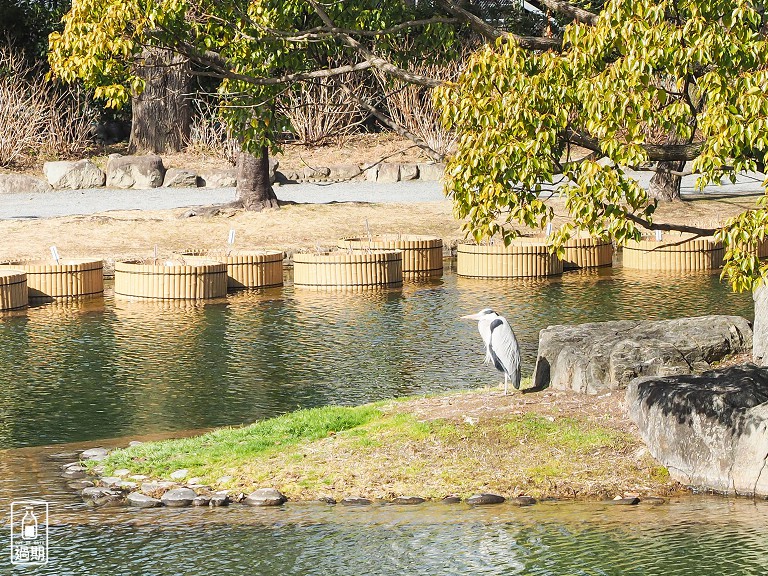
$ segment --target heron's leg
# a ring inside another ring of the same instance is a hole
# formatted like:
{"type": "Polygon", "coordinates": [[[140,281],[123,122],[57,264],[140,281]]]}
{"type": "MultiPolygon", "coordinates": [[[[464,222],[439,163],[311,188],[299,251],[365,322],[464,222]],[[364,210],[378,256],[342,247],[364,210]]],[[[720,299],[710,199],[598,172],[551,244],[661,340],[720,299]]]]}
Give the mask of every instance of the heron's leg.
{"type": "Polygon", "coordinates": [[[506,372],[504,372],[504,395],[507,395],[508,391],[508,376],[506,372]]]}

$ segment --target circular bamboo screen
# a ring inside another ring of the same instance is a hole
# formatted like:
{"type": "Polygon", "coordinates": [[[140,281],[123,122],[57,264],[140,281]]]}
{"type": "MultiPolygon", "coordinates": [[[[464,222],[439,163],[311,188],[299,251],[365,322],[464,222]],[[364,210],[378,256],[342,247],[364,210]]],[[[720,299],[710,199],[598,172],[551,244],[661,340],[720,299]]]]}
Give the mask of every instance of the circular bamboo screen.
{"type": "Polygon", "coordinates": [[[563,263],[564,270],[568,270],[608,266],[612,265],[613,251],[613,247],[610,240],[605,240],[587,236],[580,237],[573,237],[566,242],[564,246],[565,254],[564,252],[563,263]]]}
{"type": "Polygon", "coordinates": [[[164,300],[200,300],[224,297],[227,292],[227,269],[224,263],[200,259],[194,263],[184,264],[173,261],[159,264],[146,264],[140,261],[124,261],[115,263],[114,291],[117,297],[164,300]]]}
{"type": "Polygon", "coordinates": [[[56,298],[73,298],[98,295],[102,294],[104,290],[103,273],[103,261],[90,259],[61,259],[58,264],[41,261],[26,261],[22,260],[4,263],[2,267],[16,269],[26,273],[28,290],[30,300],[48,300],[56,298]]]}
{"type": "Polygon", "coordinates": [[[28,291],[26,273],[19,270],[5,269],[7,270],[0,270],[0,310],[13,310],[26,307],[28,303],[28,291]]]}
{"type": "Polygon", "coordinates": [[[227,268],[227,285],[229,290],[283,286],[283,262],[285,255],[283,251],[275,250],[243,251],[237,251],[230,253],[218,251],[191,250],[183,252],[182,256],[202,257],[225,263],[227,268]]]}
{"type": "Polygon", "coordinates": [[[402,271],[405,276],[440,277],[443,272],[443,244],[442,239],[433,236],[415,235],[397,235],[393,234],[376,236],[369,238],[358,237],[342,238],[338,243],[339,248],[357,251],[380,250],[400,250],[402,254],[402,271]]]}
{"type": "Polygon", "coordinates": [[[762,259],[768,257],[768,237],[766,237],[762,240],[756,242],[756,246],[755,251],[758,257],[758,258],[762,259]]]}
{"type": "Polygon", "coordinates": [[[457,248],[457,274],[461,276],[487,278],[542,277],[563,274],[563,262],[554,254],[550,254],[544,239],[526,237],[514,238],[510,246],[498,245],[484,245],[460,244],[457,248]]]}
{"type": "Polygon", "coordinates": [[[402,252],[395,250],[389,251],[380,250],[369,252],[343,252],[294,254],[294,285],[298,287],[321,288],[359,288],[396,287],[402,286],[402,252]]]}
{"type": "Polygon", "coordinates": [[[623,256],[622,264],[625,268],[641,270],[668,271],[687,271],[716,269],[722,267],[724,252],[722,244],[711,237],[694,238],[690,236],[674,236],[670,235],[659,241],[648,239],[638,241],[629,241],[622,249],[623,256]]]}

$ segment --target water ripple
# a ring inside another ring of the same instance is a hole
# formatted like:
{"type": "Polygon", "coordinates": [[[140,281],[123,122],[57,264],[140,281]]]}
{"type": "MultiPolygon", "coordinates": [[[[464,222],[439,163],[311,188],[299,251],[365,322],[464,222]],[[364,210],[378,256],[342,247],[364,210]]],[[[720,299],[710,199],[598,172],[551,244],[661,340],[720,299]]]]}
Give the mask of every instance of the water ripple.
{"type": "Polygon", "coordinates": [[[236,294],[220,302],[204,305],[115,302],[112,296],[73,304],[54,304],[30,309],[25,315],[0,316],[0,429],[0,447],[34,445],[249,422],[302,407],[332,404],[356,404],[397,396],[499,384],[498,373],[482,364],[483,346],[473,323],[458,320],[460,316],[490,305],[508,317],[522,346],[524,375],[532,373],[540,330],[548,325],[619,319],[652,319],[713,313],[752,315],[751,296],[731,293],[714,275],[657,276],[610,268],[542,280],[487,281],[457,277],[450,269],[440,280],[406,285],[400,290],[359,293],[307,291],[290,287],[236,294]]]}
{"type": "Polygon", "coordinates": [[[489,511],[429,504],[414,511],[385,506],[354,510],[335,508],[296,507],[291,511],[256,511],[190,514],[188,510],[165,524],[159,522],[169,514],[153,516],[151,523],[127,524],[114,521],[52,527],[51,564],[39,574],[188,575],[230,574],[289,575],[452,575],[618,575],[765,574],[768,569],[768,544],[763,533],[768,514],[768,504],[703,498],[688,499],[656,509],[622,509],[594,504],[544,504],[529,510],[502,506],[489,511]]]}

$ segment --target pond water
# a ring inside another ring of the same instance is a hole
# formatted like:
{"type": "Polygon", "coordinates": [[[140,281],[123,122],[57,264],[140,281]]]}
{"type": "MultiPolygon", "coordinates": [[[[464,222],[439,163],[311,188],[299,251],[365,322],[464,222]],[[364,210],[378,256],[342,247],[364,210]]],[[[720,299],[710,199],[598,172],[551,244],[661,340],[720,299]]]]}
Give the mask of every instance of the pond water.
{"type": "Polygon", "coordinates": [[[0,454],[0,510],[7,511],[7,499],[42,496],[50,502],[49,564],[33,571],[10,567],[0,556],[0,574],[90,575],[217,576],[252,574],[262,576],[305,575],[329,576],[366,575],[382,576],[454,574],[459,575],[641,575],[688,576],[696,574],[756,575],[768,573],[767,502],[703,496],[674,499],[664,505],[613,506],[598,502],[542,502],[526,509],[507,504],[483,507],[436,503],[411,506],[380,504],[364,507],[330,506],[318,503],[289,503],[279,509],[256,509],[247,507],[137,510],[128,508],[87,509],[77,496],[66,490],[44,454],[52,449],[19,449],[0,454]]]}
{"type": "Polygon", "coordinates": [[[459,278],[448,268],[441,280],[405,285],[402,290],[360,293],[295,290],[290,284],[283,288],[236,294],[220,302],[201,306],[115,301],[108,288],[105,297],[76,304],[51,304],[0,316],[0,449],[245,423],[304,407],[332,404],[352,405],[398,396],[493,385],[503,380],[493,368],[482,364],[484,349],[475,324],[458,318],[488,306],[507,316],[522,346],[524,377],[533,371],[540,330],[549,325],[620,319],[655,319],[708,314],[737,314],[752,319],[753,307],[750,294],[735,294],[714,275],[658,276],[614,267],[544,280],[491,281],[459,278]]]}
{"type": "MultiPolygon", "coordinates": [[[[714,275],[656,276],[616,268],[535,281],[484,281],[459,278],[449,267],[441,280],[407,285],[401,290],[369,293],[309,292],[286,288],[232,295],[225,301],[199,306],[115,302],[109,290],[103,298],[76,304],[52,304],[0,317],[0,524],[7,524],[10,500],[42,497],[51,503],[50,564],[34,574],[177,575],[394,574],[768,574],[767,503],[704,497],[682,499],[662,506],[615,507],[597,503],[543,503],[523,510],[510,505],[481,508],[436,504],[408,507],[383,505],[361,508],[291,503],[276,511],[243,508],[142,511],[128,509],[90,510],[65,486],[47,453],[97,444],[124,445],[131,439],[251,421],[303,407],[331,404],[354,404],[401,395],[477,387],[502,382],[495,370],[482,364],[483,349],[475,324],[458,319],[488,305],[508,317],[522,343],[524,376],[532,372],[539,330],[549,325],[620,319],[654,319],[715,313],[752,317],[751,296],[731,293],[714,275]]],[[[33,572],[11,567],[0,555],[0,574],[33,572]]]]}

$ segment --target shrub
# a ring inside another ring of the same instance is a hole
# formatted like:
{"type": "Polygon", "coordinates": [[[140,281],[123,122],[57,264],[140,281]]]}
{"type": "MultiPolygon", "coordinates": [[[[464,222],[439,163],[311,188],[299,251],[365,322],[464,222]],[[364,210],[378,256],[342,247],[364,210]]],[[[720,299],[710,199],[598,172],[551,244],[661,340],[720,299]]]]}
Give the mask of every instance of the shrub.
{"type": "Polygon", "coordinates": [[[218,106],[206,99],[198,98],[191,101],[194,109],[191,123],[189,140],[187,146],[189,151],[206,153],[226,160],[232,164],[236,164],[240,146],[229,127],[220,116],[218,106]]]}
{"type": "Polygon", "coordinates": [[[8,45],[0,48],[0,166],[5,167],[25,165],[42,156],[67,157],[81,154],[91,147],[95,113],[86,94],[77,87],[60,88],[47,80],[42,70],[27,63],[21,54],[8,45]]]}
{"type": "MultiPolygon", "coordinates": [[[[382,88],[386,93],[387,109],[392,120],[420,138],[436,152],[446,156],[452,151],[457,140],[456,133],[445,128],[440,119],[440,114],[433,102],[431,89],[379,74],[378,78],[382,88]]],[[[423,76],[450,80],[457,77],[461,69],[462,62],[456,61],[444,64],[433,64],[419,63],[412,67],[412,71],[423,76]]]]}
{"type": "Polygon", "coordinates": [[[362,114],[356,103],[352,102],[340,84],[344,85],[354,93],[365,99],[370,91],[360,74],[348,73],[329,79],[302,83],[287,90],[278,100],[278,108],[290,121],[296,142],[308,146],[321,145],[333,140],[338,141],[356,132],[368,114],[362,114]]]}

